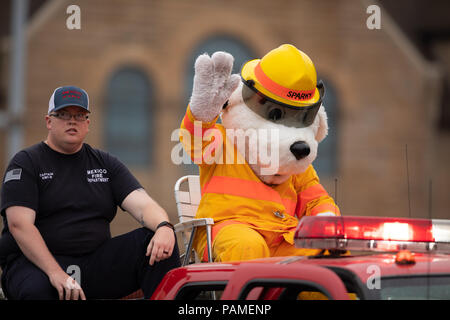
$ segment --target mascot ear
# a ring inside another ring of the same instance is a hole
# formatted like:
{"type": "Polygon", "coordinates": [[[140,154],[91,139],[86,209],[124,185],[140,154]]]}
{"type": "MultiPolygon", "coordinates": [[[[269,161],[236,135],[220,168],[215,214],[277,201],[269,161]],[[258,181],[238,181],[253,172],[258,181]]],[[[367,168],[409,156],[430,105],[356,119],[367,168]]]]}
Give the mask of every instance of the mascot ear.
{"type": "Polygon", "coordinates": [[[320,142],[327,136],[328,132],[327,115],[326,113],[323,105],[321,105],[318,112],[317,116],[319,117],[319,123],[317,132],[315,138],[318,142],[320,142]]]}

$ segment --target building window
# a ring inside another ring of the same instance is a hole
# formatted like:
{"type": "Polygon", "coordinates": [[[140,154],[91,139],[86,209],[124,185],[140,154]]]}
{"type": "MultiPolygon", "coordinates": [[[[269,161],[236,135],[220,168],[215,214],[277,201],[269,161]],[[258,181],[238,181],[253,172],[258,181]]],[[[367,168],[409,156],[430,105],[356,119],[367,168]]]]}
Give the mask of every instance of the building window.
{"type": "Polygon", "coordinates": [[[320,177],[336,177],[338,165],[337,160],[337,154],[338,116],[338,106],[336,92],[334,86],[327,80],[322,78],[325,86],[325,95],[323,105],[328,117],[328,126],[329,128],[327,137],[323,141],[319,143],[317,159],[316,157],[313,164],[320,177]]]}
{"type": "MultiPolygon", "coordinates": [[[[187,68],[185,83],[184,103],[182,108],[185,109],[192,93],[195,61],[199,55],[206,53],[210,55],[217,51],[224,51],[229,53],[234,57],[234,61],[232,73],[237,73],[239,74],[244,63],[257,57],[249,47],[234,37],[227,35],[218,35],[206,39],[197,46],[192,53],[187,62],[186,68],[187,68]]],[[[198,174],[198,167],[194,164],[183,165],[183,170],[185,174],[198,174]]],[[[190,161],[189,156],[184,152],[184,159],[183,163],[186,163],[190,161]]],[[[180,123],[184,116],[184,112],[180,112],[181,116],[179,121],[180,123]]]]}
{"type": "Polygon", "coordinates": [[[137,167],[144,166],[148,166],[152,164],[153,122],[152,112],[153,106],[152,104],[153,100],[149,78],[142,70],[136,67],[122,67],[114,72],[110,78],[108,83],[106,96],[105,137],[105,142],[106,150],[118,158],[127,165],[137,167]]]}

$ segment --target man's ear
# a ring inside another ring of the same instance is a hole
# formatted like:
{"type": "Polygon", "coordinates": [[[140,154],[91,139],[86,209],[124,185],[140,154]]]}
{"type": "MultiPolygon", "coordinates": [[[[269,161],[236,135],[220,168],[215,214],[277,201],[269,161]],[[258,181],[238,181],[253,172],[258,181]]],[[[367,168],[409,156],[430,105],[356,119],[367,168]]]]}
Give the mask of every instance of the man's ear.
{"type": "Polygon", "coordinates": [[[318,112],[317,116],[319,117],[319,123],[317,132],[315,138],[318,142],[320,142],[327,136],[328,132],[327,114],[326,113],[323,105],[321,105],[318,112]]]}
{"type": "Polygon", "coordinates": [[[47,129],[50,129],[51,127],[51,120],[52,120],[50,116],[48,115],[45,116],[46,124],[47,129]]]}

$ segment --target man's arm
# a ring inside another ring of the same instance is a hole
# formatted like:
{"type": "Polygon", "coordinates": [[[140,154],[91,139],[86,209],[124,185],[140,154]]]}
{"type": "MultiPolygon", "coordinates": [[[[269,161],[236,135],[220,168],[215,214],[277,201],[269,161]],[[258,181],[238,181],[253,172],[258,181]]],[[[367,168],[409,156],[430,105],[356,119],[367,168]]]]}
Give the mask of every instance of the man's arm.
{"type": "Polygon", "coordinates": [[[69,277],[67,273],[64,272],[50,252],[39,231],[34,224],[36,215],[34,210],[26,207],[17,206],[13,206],[6,209],[6,214],[9,230],[12,235],[25,256],[38,267],[47,274],[52,285],[57,289],[60,300],[65,299],[72,299],[76,300],[80,297],[82,299],[86,299],[84,293],[79,284],[75,284],[73,279],[69,277]]]}
{"type": "Polygon", "coordinates": [[[146,255],[150,257],[149,262],[151,266],[155,261],[158,262],[171,256],[176,242],[174,231],[170,227],[164,226],[157,229],[156,228],[162,221],[169,221],[168,216],[164,209],[160,206],[148,195],[144,189],[138,189],[131,192],[123,201],[121,207],[128,212],[140,223],[145,227],[155,232],[153,237],[148,246],[146,255]]]}

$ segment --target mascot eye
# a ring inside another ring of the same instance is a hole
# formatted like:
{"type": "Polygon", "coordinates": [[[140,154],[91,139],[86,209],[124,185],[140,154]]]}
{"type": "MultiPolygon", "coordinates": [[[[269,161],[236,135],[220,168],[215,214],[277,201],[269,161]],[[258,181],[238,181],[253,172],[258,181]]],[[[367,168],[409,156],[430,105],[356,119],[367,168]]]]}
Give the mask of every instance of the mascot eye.
{"type": "Polygon", "coordinates": [[[272,108],[268,113],[268,119],[274,121],[281,119],[283,116],[283,111],[279,108],[272,108]]]}

